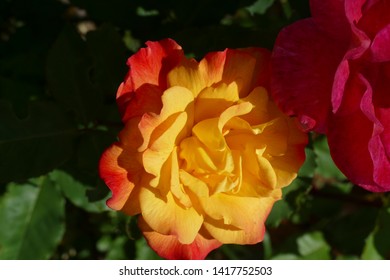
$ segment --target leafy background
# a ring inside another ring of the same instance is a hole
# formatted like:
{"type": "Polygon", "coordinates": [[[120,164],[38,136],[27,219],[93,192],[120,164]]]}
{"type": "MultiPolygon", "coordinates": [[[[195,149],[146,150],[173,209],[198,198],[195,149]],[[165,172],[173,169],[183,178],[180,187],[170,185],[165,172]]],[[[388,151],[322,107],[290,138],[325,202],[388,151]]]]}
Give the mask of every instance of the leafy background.
{"type": "MultiPolygon", "coordinates": [[[[157,255],[148,247],[137,228],[135,219],[110,210],[104,204],[110,193],[98,176],[97,167],[101,153],[115,140],[121,125],[115,101],[116,90],[126,73],[126,59],[148,40],[157,40],[169,37],[175,39],[191,57],[200,58],[210,51],[252,46],[271,48],[278,32],[283,26],[310,15],[308,0],[189,0],[185,1],[121,0],[29,0],[0,0],[0,259],[158,259],[157,255]]],[[[297,179],[284,192],[284,199],[276,203],[267,221],[267,232],[262,243],[249,246],[225,245],[209,254],[210,259],[390,259],[390,195],[369,193],[349,182],[334,165],[330,157],[326,140],[322,135],[310,134],[310,143],[306,150],[307,159],[297,179]]]]}

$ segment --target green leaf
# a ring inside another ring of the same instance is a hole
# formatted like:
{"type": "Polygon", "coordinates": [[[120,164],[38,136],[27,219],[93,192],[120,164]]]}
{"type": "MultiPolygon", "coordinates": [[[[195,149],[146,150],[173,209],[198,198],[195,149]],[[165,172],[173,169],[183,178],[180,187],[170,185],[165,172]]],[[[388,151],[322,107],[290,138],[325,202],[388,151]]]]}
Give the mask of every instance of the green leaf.
{"type": "Polygon", "coordinates": [[[379,213],[377,222],[374,231],[370,234],[366,240],[365,246],[363,250],[362,257],[364,259],[390,259],[390,245],[389,241],[390,231],[390,208],[388,209],[384,209],[379,213]]]}
{"type": "Polygon", "coordinates": [[[58,188],[50,181],[48,177],[42,177],[38,186],[28,184],[20,185],[12,183],[9,184],[6,193],[0,202],[0,222],[1,226],[0,235],[0,259],[48,259],[52,254],[61,240],[65,230],[64,218],[65,214],[65,201],[58,188]]]}
{"type": "Polygon", "coordinates": [[[73,140],[78,131],[70,124],[66,115],[53,103],[36,102],[31,104],[29,114],[27,118],[22,120],[17,118],[9,105],[5,103],[0,103],[0,152],[1,156],[0,167],[0,182],[6,182],[38,176],[47,172],[60,165],[71,156],[73,147],[73,140]]]}
{"type": "Polygon", "coordinates": [[[141,238],[136,241],[136,255],[135,259],[138,260],[156,260],[161,259],[148,245],[145,239],[143,238],[141,238]]]}
{"type": "Polygon", "coordinates": [[[49,52],[47,63],[47,78],[50,91],[56,99],[64,105],[67,109],[73,110],[78,120],[86,126],[92,121],[95,120],[102,106],[103,102],[102,92],[91,80],[92,71],[94,62],[88,51],[85,43],[75,29],[68,25],[61,33],[49,52]]]}
{"type": "Polygon", "coordinates": [[[91,186],[85,185],[79,181],[75,180],[72,176],[61,170],[55,170],[49,174],[50,177],[56,185],[58,185],[64,194],[66,198],[70,200],[74,205],[83,209],[88,212],[92,212],[97,213],[107,211],[108,209],[105,202],[106,198],[105,199],[93,202],[89,202],[88,198],[86,194],[87,190],[92,188],[91,186]]]}
{"type": "Polygon", "coordinates": [[[271,7],[275,0],[258,0],[250,6],[246,8],[252,15],[255,14],[263,14],[267,11],[269,7],[271,7]]]}
{"type": "Polygon", "coordinates": [[[127,253],[126,255],[126,250],[128,246],[126,246],[128,242],[128,238],[125,236],[119,236],[109,242],[109,247],[105,258],[108,260],[113,260],[126,259],[127,253]]]}
{"type": "Polygon", "coordinates": [[[316,155],[316,165],[317,163],[316,173],[321,177],[329,179],[346,180],[345,176],[338,168],[335,164],[330,154],[329,148],[326,137],[321,137],[315,140],[313,144],[314,148],[314,152],[316,155]]]}
{"type": "MultiPolygon", "coordinates": [[[[378,209],[370,207],[361,206],[356,208],[350,204],[345,204],[337,213],[325,215],[329,220],[326,224],[323,230],[327,238],[335,249],[340,253],[348,255],[360,255],[365,245],[365,240],[375,226],[375,222],[378,216],[378,209]]],[[[337,203],[330,200],[328,200],[328,204],[335,203],[337,208],[337,203]]]]}
{"type": "Polygon", "coordinates": [[[279,225],[283,220],[288,218],[292,213],[292,211],[288,203],[284,200],[278,200],[274,205],[266,221],[266,225],[274,228],[279,226],[279,225]]]}
{"type": "Polygon", "coordinates": [[[298,175],[299,177],[303,177],[312,178],[314,175],[315,170],[316,166],[316,157],[314,152],[311,148],[307,148],[305,149],[306,159],[304,163],[300,169],[298,175]]]}
{"type": "Polygon", "coordinates": [[[365,242],[365,246],[364,247],[361,258],[365,260],[382,260],[383,258],[379,252],[375,245],[374,239],[375,233],[371,233],[367,238],[365,242]]]}
{"type": "Polygon", "coordinates": [[[321,232],[316,231],[302,235],[297,240],[298,251],[304,259],[312,259],[323,260],[330,259],[330,246],[328,245],[321,232]]]}

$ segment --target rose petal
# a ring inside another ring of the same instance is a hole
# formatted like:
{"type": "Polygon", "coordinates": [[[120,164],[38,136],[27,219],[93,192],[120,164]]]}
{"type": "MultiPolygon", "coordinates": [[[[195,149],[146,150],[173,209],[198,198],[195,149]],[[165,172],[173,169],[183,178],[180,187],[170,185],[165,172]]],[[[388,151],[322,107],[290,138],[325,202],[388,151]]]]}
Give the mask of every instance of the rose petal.
{"type": "MultiPolygon", "coordinates": [[[[328,140],[331,154],[336,164],[345,175],[353,182],[361,186],[370,191],[378,192],[379,191],[384,191],[383,187],[379,186],[374,180],[373,176],[374,172],[374,165],[372,156],[368,149],[363,147],[369,147],[369,143],[373,143],[372,137],[374,130],[375,123],[378,123],[375,117],[370,99],[372,90],[367,81],[360,75],[350,83],[346,89],[345,98],[342,105],[336,115],[332,116],[330,123],[328,134],[328,140]]],[[[376,153],[376,150],[371,153],[376,153]]]]}
{"type": "Polygon", "coordinates": [[[201,91],[196,100],[195,106],[198,108],[202,108],[202,110],[195,110],[195,123],[201,122],[201,120],[218,117],[221,113],[239,99],[237,84],[233,83],[229,84],[222,83],[216,87],[208,87],[201,91]]]}
{"type": "Polygon", "coordinates": [[[310,6],[311,14],[317,25],[319,29],[329,35],[337,39],[338,41],[343,42],[350,40],[350,32],[349,23],[345,15],[345,0],[310,0],[310,6]],[[334,31],[337,30],[337,32],[334,31]]]}
{"type": "Polygon", "coordinates": [[[357,25],[360,29],[364,31],[371,40],[383,29],[390,24],[390,20],[389,16],[390,12],[390,6],[387,0],[382,0],[366,0],[362,8],[363,13],[359,21],[357,21],[357,25]]]}
{"type": "Polygon", "coordinates": [[[310,120],[308,129],[313,129],[318,132],[324,132],[326,128],[326,119],[330,109],[330,99],[334,74],[337,68],[339,62],[343,56],[344,47],[333,43],[332,40],[318,29],[313,19],[307,19],[296,22],[284,29],[280,32],[276,41],[272,58],[271,71],[272,77],[271,84],[272,94],[275,101],[284,112],[290,115],[296,115],[302,118],[310,120]]]}
{"type": "MultiPolygon", "coordinates": [[[[139,148],[140,152],[145,150],[149,146],[151,141],[153,143],[152,135],[158,126],[166,121],[170,117],[178,113],[187,112],[187,120],[191,121],[193,118],[193,108],[189,108],[194,100],[192,93],[188,89],[181,87],[172,87],[165,91],[161,98],[162,99],[163,107],[159,115],[151,114],[144,114],[139,124],[139,128],[141,132],[142,136],[144,140],[143,144],[139,148]]],[[[160,130],[161,131],[165,130],[162,127],[160,130]]],[[[192,125],[191,123],[188,125],[192,125]]]]}
{"type": "Polygon", "coordinates": [[[373,62],[382,62],[389,61],[390,59],[390,24],[389,24],[379,32],[376,35],[371,45],[370,49],[372,53],[372,56],[373,62]]]}
{"type": "Polygon", "coordinates": [[[193,207],[187,208],[183,207],[176,203],[174,198],[171,192],[160,195],[158,190],[151,190],[147,188],[143,188],[140,192],[140,204],[142,212],[142,216],[146,223],[155,231],[161,234],[168,235],[172,235],[176,237],[181,244],[190,244],[194,241],[203,222],[203,218],[193,207]]]}
{"type": "Polygon", "coordinates": [[[155,176],[155,177],[150,183],[150,185],[156,188],[160,181],[161,170],[164,164],[167,160],[171,154],[178,141],[179,135],[185,126],[187,119],[186,114],[182,112],[172,118],[168,124],[165,123],[159,126],[161,134],[156,137],[150,146],[150,148],[146,149],[143,153],[142,159],[144,168],[146,172],[155,176]]]}
{"type": "Polygon", "coordinates": [[[191,260],[201,260],[205,258],[209,252],[217,248],[222,245],[219,241],[215,240],[216,239],[207,238],[200,234],[197,235],[192,243],[188,244],[183,244],[179,242],[176,236],[170,235],[164,235],[156,232],[151,229],[145,222],[142,218],[138,218],[138,224],[144,235],[150,247],[151,247],[162,257],[167,259],[178,260],[184,259],[191,260]]]}
{"type": "Polygon", "coordinates": [[[223,243],[248,244],[255,244],[263,240],[265,230],[264,223],[273,204],[281,194],[280,190],[276,190],[274,194],[275,197],[253,198],[235,196],[231,196],[220,193],[212,196],[208,199],[202,199],[201,201],[203,209],[208,215],[205,217],[204,226],[213,237],[223,243]]]}
{"type": "MultiPolygon", "coordinates": [[[[130,69],[124,82],[122,83],[117,92],[117,101],[119,109],[122,115],[126,110],[127,104],[133,97],[134,92],[138,90],[141,86],[146,84],[158,86],[162,89],[166,88],[166,83],[165,76],[174,66],[178,64],[184,55],[179,45],[174,41],[170,39],[166,39],[158,42],[151,42],[149,41],[146,43],[147,47],[140,49],[137,53],[130,57],[127,63],[130,69]]],[[[128,119],[126,118],[124,122],[128,119]]]]}
{"type": "Polygon", "coordinates": [[[373,124],[373,130],[371,138],[368,144],[368,148],[373,162],[374,168],[373,181],[379,185],[371,188],[377,191],[386,191],[386,188],[390,187],[390,164],[389,159],[387,154],[390,149],[389,147],[385,147],[382,141],[382,133],[385,138],[388,133],[387,130],[385,133],[385,125],[387,125],[389,119],[385,117],[390,116],[387,109],[378,109],[378,112],[383,121],[382,123],[376,115],[372,97],[373,94],[371,86],[364,76],[360,75],[360,78],[367,88],[365,92],[361,101],[361,107],[362,111],[365,115],[373,124]]]}
{"type": "Polygon", "coordinates": [[[166,88],[166,82],[164,78],[168,72],[170,70],[179,63],[184,55],[180,46],[172,39],[167,39],[156,42],[150,41],[146,42],[146,48],[142,48],[129,58],[127,63],[130,68],[129,74],[125,82],[126,86],[121,93],[119,91],[119,96],[126,93],[126,91],[134,91],[144,84],[148,84],[160,86],[162,88],[166,88]]]}
{"type": "Polygon", "coordinates": [[[355,24],[362,18],[363,12],[363,6],[366,4],[367,0],[344,0],[345,4],[345,14],[350,24],[355,24]]]}
{"type": "Polygon", "coordinates": [[[119,143],[115,143],[103,153],[99,163],[99,172],[101,177],[112,192],[112,197],[107,201],[107,205],[114,210],[122,210],[130,215],[134,215],[140,212],[140,210],[137,202],[132,203],[133,199],[129,199],[132,193],[138,180],[137,174],[140,172],[142,167],[135,161],[123,156],[123,149],[119,143]]]}
{"type": "Polygon", "coordinates": [[[162,107],[162,103],[161,98],[163,91],[158,87],[154,85],[146,84],[140,87],[137,91],[130,95],[124,95],[120,96],[117,100],[118,104],[122,104],[121,110],[122,120],[124,123],[132,118],[136,117],[140,117],[146,113],[151,113],[158,114],[162,107]]]}

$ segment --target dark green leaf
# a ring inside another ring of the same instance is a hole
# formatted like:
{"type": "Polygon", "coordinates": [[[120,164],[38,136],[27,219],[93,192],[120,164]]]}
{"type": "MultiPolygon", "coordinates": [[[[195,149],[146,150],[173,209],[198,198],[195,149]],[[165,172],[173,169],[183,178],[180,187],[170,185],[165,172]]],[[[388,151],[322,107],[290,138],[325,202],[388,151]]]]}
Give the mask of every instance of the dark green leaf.
{"type": "Polygon", "coordinates": [[[257,0],[256,2],[247,8],[247,10],[253,14],[257,13],[258,14],[264,14],[267,10],[273,4],[275,0],[257,0]]]}
{"type": "Polygon", "coordinates": [[[266,225],[272,227],[277,227],[283,220],[288,218],[292,213],[292,211],[290,208],[288,203],[284,200],[278,200],[274,205],[266,221],[266,225]]]}
{"type": "Polygon", "coordinates": [[[66,198],[68,198],[74,205],[83,209],[89,212],[100,212],[107,211],[108,207],[106,206],[105,199],[98,201],[93,202],[89,202],[86,193],[87,190],[92,188],[91,186],[87,186],[76,180],[70,175],[63,171],[59,170],[54,170],[56,171],[51,172],[49,176],[53,181],[57,185],[58,185],[64,194],[66,198]]]}
{"type": "Polygon", "coordinates": [[[390,245],[389,241],[390,231],[390,208],[386,209],[383,209],[379,214],[375,229],[368,237],[363,251],[362,258],[365,259],[390,259],[390,245]]]}
{"type": "Polygon", "coordinates": [[[329,151],[329,148],[326,137],[321,137],[315,140],[313,144],[314,148],[314,152],[316,155],[316,161],[317,165],[316,172],[320,176],[324,178],[334,179],[341,180],[345,180],[346,178],[344,174],[340,171],[334,163],[329,151]]]}
{"type": "MultiPolygon", "coordinates": [[[[324,232],[327,238],[332,244],[340,253],[347,254],[361,254],[364,246],[365,240],[375,226],[375,221],[378,215],[378,210],[374,208],[362,207],[357,207],[352,204],[345,204],[338,214],[328,215],[328,217],[333,220],[328,223],[324,229],[324,232]]],[[[330,203],[331,199],[328,203],[330,203]]]]}
{"type": "Polygon", "coordinates": [[[0,153],[1,157],[0,166],[0,182],[6,182],[19,179],[23,179],[43,174],[58,166],[70,157],[72,153],[73,143],[73,139],[77,133],[75,129],[69,122],[66,115],[53,103],[40,103],[36,102],[31,104],[28,118],[21,120],[17,118],[9,105],[4,103],[0,103],[0,153]]]}
{"type": "Polygon", "coordinates": [[[101,90],[91,80],[92,71],[94,63],[92,58],[88,52],[85,43],[74,28],[67,26],[60,34],[49,53],[47,63],[47,78],[50,90],[54,97],[69,109],[73,110],[79,121],[86,126],[92,121],[96,119],[101,108],[103,99],[101,90]]]}
{"type": "Polygon", "coordinates": [[[8,185],[7,192],[0,202],[0,222],[1,226],[0,235],[0,259],[46,259],[50,258],[61,239],[65,231],[64,216],[64,210],[65,202],[58,188],[50,181],[48,177],[42,177],[38,186],[28,184],[20,185],[12,183],[8,185]]]}
{"type": "Polygon", "coordinates": [[[305,150],[306,158],[304,163],[300,169],[298,175],[299,177],[303,177],[312,178],[314,175],[315,170],[316,166],[316,156],[312,149],[310,148],[306,148],[305,150]]]}
{"type": "Polygon", "coordinates": [[[126,65],[126,49],[123,41],[119,34],[113,26],[109,24],[104,24],[98,29],[87,34],[87,39],[86,43],[88,51],[94,59],[94,63],[91,75],[91,82],[102,90],[103,94],[114,99],[118,87],[124,78],[128,68],[126,65]]]}

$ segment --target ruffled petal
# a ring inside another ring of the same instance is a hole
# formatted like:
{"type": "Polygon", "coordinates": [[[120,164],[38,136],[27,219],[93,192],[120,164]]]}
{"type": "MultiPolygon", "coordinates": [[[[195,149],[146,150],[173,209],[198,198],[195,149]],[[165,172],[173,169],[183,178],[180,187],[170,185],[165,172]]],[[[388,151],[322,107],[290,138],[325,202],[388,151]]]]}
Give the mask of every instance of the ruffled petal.
{"type": "Polygon", "coordinates": [[[204,222],[204,226],[213,237],[223,243],[248,244],[255,244],[263,240],[265,229],[264,222],[275,201],[281,197],[281,190],[276,190],[270,197],[258,198],[232,196],[220,193],[212,196],[208,199],[201,199],[202,206],[207,215],[204,222]]]}
{"type": "Polygon", "coordinates": [[[151,114],[144,114],[139,124],[139,129],[141,133],[144,140],[142,144],[139,148],[140,152],[144,151],[149,145],[153,144],[155,138],[159,136],[169,125],[169,118],[178,114],[179,113],[186,112],[189,123],[188,126],[192,126],[193,114],[193,98],[192,94],[188,89],[181,87],[176,87],[168,88],[161,97],[162,101],[163,107],[159,115],[151,114]],[[158,128],[161,124],[164,127],[158,128]]]}
{"type": "MultiPolygon", "coordinates": [[[[383,62],[390,61],[390,22],[388,25],[379,32],[376,35],[371,45],[370,49],[373,62],[383,62]]],[[[390,10],[389,13],[390,15],[390,10]]]]}
{"type": "Polygon", "coordinates": [[[214,87],[208,87],[201,91],[196,100],[195,106],[198,108],[203,108],[200,110],[195,110],[195,123],[201,122],[201,120],[218,117],[221,113],[236,102],[237,102],[239,98],[237,85],[234,83],[228,84],[222,83],[218,86],[214,87]]]}
{"type": "Polygon", "coordinates": [[[190,244],[194,241],[203,222],[203,218],[193,207],[187,208],[176,203],[175,199],[171,192],[160,194],[158,190],[152,190],[148,188],[143,188],[140,192],[140,204],[143,218],[148,225],[155,231],[161,234],[175,236],[180,243],[185,244],[190,244]]]}
{"type": "Polygon", "coordinates": [[[386,161],[383,162],[383,145],[380,145],[379,130],[381,125],[375,115],[372,103],[372,89],[367,80],[361,75],[356,75],[347,87],[344,100],[337,114],[332,116],[329,127],[328,136],[328,140],[331,154],[336,164],[345,175],[353,182],[370,191],[379,192],[388,190],[388,187],[379,185],[379,174],[387,174],[388,172],[383,173],[382,165],[387,171],[386,161]],[[375,174],[377,174],[378,181],[376,183],[375,174]]]}
{"type": "Polygon", "coordinates": [[[142,218],[138,218],[138,224],[144,235],[150,247],[158,253],[162,257],[167,259],[178,260],[201,260],[205,258],[209,252],[221,246],[223,244],[218,241],[209,237],[207,238],[199,233],[195,238],[193,242],[189,244],[183,244],[179,242],[176,236],[172,235],[164,235],[154,231],[150,228],[142,218]]]}
{"type": "Polygon", "coordinates": [[[390,108],[384,109],[377,109],[376,112],[378,118],[379,124],[375,127],[374,131],[374,135],[370,141],[369,146],[370,153],[372,157],[374,166],[374,172],[373,176],[374,180],[382,189],[382,191],[390,191],[390,144],[390,122],[389,124],[390,116],[390,108]]]}
{"type": "MultiPolygon", "coordinates": [[[[179,63],[184,55],[180,46],[173,40],[168,39],[157,42],[153,42],[149,41],[146,43],[147,47],[140,49],[137,53],[130,57],[127,63],[130,69],[124,82],[122,83],[117,92],[117,104],[122,115],[124,115],[127,109],[128,104],[134,97],[134,92],[138,90],[141,86],[148,84],[157,86],[162,89],[166,89],[166,74],[175,66],[179,63]]],[[[128,118],[126,117],[123,121],[125,122],[128,118]]]]}
{"type": "Polygon", "coordinates": [[[141,173],[142,167],[137,162],[127,157],[123,157],[123,149],[119,143],[115,143],[104,152],[99,163],[99,172],[101,177],[112,192],[112,197],[107,201],[107,205],[114,210],[121,210],[131,215],[139,213],[138,203],[134,204],[129,203],[130,197],[135,187],[138,182],[138,178],[137,174],[141,173]]]}

